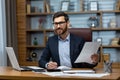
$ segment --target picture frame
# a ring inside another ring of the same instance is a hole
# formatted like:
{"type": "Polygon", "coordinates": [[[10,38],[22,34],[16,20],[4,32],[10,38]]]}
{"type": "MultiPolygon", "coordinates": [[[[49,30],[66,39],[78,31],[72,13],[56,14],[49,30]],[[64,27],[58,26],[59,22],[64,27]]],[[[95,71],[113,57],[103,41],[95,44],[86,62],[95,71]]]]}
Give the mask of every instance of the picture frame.
{"type": "Polygon", "coordinates": [[[61,4],[61,11],[68,11],[69,7],[70,1],[62,1],[61,4]]]}
{"type": "Polygon", "coordinates": [[[97,11],[98,9],[98,5],[97,1],[91,1],[89,4],[89,10],[92,11],[97,11]]]}

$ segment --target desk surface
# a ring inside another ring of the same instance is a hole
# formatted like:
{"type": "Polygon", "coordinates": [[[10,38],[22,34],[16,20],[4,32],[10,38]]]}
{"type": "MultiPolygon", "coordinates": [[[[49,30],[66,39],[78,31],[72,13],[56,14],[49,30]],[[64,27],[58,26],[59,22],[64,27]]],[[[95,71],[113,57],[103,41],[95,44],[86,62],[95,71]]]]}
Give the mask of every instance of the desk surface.
{"type": "MultiPolygon", "coordinates": [[[[113,69],[113,74],[112,72],[109,76],[105,76],[100,78],[92,78],[78,77],[53,77],[38,73],[35,73],[31,71],[28,71],[22,72],[14,70],[10,67],[0,67],[0,80],[4,80],[2,79],[7,80],[50,80],[48,79],[53,80],[69,80],[67,79],[72,80],[120,80],[120,69],[113,69]]],[[[102,71],[103,70],[97,69],[96,69],[98,73],[102,71]]]]}

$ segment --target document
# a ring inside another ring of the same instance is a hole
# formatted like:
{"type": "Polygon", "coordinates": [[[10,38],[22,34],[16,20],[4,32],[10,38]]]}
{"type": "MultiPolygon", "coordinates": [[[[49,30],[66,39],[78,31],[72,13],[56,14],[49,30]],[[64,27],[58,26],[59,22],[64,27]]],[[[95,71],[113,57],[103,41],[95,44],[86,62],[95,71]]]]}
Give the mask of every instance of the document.
{"type": "Polygon", "coordinates": [[[65,70],[71,70],[71,68],[66,66],[60,66],[56,69],[65,70]]]}
{"type": "Polygon", "coordinates": [[[91,73],[93,74],[89,73],[86,73],[82,74],[78,73],[72,74],[61,72],[43,72],[41,73],[46,75],[55,77],[56,76],[66,77],[70,76],[77,77],[86,77],[84,78],[89,77],[87,78],[92,77],[93,77],[96,78],[94,77],[99,78],[105,76],[107,76],[111,74],[109,73],[91,73]]]}
{"type": "Polygon", "coordinates": [[[91,56],[91,54],[92,56],[95,52],[96,54],[100,46],[100,43],[96,42],[86,42],[83,47],[82,52],[81,50],[80,54],[76,60],[75,63],[79,63],[83,62],[92,63],[91,56]]]}

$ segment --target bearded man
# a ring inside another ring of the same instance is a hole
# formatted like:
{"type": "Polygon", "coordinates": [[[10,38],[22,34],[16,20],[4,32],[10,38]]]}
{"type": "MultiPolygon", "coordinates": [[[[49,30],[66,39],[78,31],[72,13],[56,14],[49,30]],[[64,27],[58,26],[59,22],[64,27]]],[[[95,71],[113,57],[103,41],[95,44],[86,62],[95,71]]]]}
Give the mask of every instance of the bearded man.
{"type": "Polygon", "coordinates": [[[61,11],[58,11],[60,12],[56,12],[53,16],[53,20],[54,30],[55,35],[51,37],[49,37],[49,38],[46,45],[45,49],[44,49],[40,59],[39,62],[39,66],[47,69],[55,69],[59,67],[60,66],[64,66],[72,68],[92,68],[96,66],[98,62],[98,58],[100,58],[94,54],[91,56],[93,63],[93,64],[88,63],[84,62],[80,63],[74,63],[77,58],[79,55],[84,45],[85,41],[82,37],[79,37],[72,34],[68,31],[69,25],[70,25],[69,16],[65,13],[61,11]]]}

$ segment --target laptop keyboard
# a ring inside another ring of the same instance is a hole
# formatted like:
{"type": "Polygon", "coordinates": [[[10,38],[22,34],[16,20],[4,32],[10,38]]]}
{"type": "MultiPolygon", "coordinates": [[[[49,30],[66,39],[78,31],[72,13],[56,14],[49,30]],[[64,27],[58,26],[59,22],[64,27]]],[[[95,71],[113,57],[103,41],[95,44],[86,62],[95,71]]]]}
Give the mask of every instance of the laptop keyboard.
{"type": "Polygon", "coordinates": [[[31,71],[32,69],[26,66],[21,66],[20,68],[22,69],[20,70],[31,71]]]}

